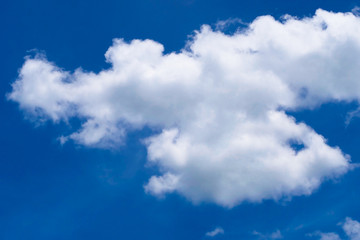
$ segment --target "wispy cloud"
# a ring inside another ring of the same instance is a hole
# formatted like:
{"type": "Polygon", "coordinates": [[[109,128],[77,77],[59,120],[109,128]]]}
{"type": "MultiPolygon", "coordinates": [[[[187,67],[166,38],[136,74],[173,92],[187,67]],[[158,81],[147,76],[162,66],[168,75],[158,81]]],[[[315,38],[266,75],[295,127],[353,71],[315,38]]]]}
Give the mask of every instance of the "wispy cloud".
{"type": "Polygon", "coordinates": [[[341,240],[340,236],[336,233],[330,232],[331,233],[316,232],[312,234],[308,234],[309,237],[315,236],[316,237],[320,237],[320,239],[318,240],[341,240]]]}
{"type": "Polygon", "coordinates": [[[219,227],[216,227],[215,229],[211,231],[206,233],[205,235],[209,237],[214,237],[220,234],[224,234],[224,232],[223,228],[219,227]]]}
{"type": "Polygon", "coordinates": [[[254,231],[253,234],[254,235],[259,237],[259,239],[263,239],[264,240],[268,239],[269,240],[282,239],[283,237],[283,236],[280,231],[281,230],[277,230],[269,234],[264,234],[257,231],[254,231]]]}

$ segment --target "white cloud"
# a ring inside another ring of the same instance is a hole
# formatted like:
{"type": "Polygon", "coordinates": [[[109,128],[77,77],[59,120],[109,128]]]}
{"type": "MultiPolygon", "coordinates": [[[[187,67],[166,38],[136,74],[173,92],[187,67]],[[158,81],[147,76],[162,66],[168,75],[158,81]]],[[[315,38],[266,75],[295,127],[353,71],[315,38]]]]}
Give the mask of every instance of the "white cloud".
{"type": "Polygon", "coordinates": [[[334,233],[319,233],[318,235],[320,236],[320,240],[341,240],[341,239],[338,234],[334,233]]]}
{"type": "Polygon", "coordinates": [[[281,230],[278,230],[274,232],[270,235],[270,239],[282,239],[283,237],[280,231],[281,230]]]}
{"type": "Polygon", "coordinates": [[[215,236],[220,234],[224,234],[224,232],[223,228],[219,227],[216,227],[213,231],[207,232],[205,235],[209,237],[215,237],[215,236]]]}
{"type": "MultiPolygon", "coordinates": [[[[345,222],[338,224],[341,225],[347,237],[347,239],[352,240],[360,240],[360,222],[359,222],[348,217],[345,220],[345,222]]],[[[324,233],[319,231],[313,234],[309,234],[309,236],[320,236],[320,240],[341,240],[340,236],[336,233],[332,232],[328,233],[324,233]]]]}
{"type": "Polygon", "coordinates": [[[276,230],[275,232],[268,234],[264,234],[260,232],[256,231],[253,231],[253,235],[258,236],[260,240],[261,239],[267,239],[269,240],[282,239],[284,238],[280,231],[281,230],[276,230]]]}
{"type": "Polygon", "coordinates": [[[258,236],[260,240],[261,239],[267,239],[272,240],[279,239],[283,239],[283,235],[281,234],[280,230],[276,230],[275,232],[268,234],[263,234],[259,232],[255,231],[254,230],[253,235],[258,236]]]}
{"type": "Polygon", "coordinates": [[[179,177],[170,173],[167,173],[162,176],[152,176],[149,181],[147,185],[145,186],[145,190],[146,192],[150,192],[157,195],[157,196],[161,196],[165,194],[166,193],[171,192],[175,190],[179,180],[179,177]]]}
{"type": "Polygon", "coordinates": [[[345,221],[345,222],[342,227],[346,234],[349,238],[351,240],[360,240],[360,224],[358,221],[354,220],[350,219],[352,218],[347,217],[345,221]]]}
{"type": "Polygon", "coordinates": [[[269,16],[259,17],[244,30],[229,36],[204,25],[181,52],[163,55],[163,46],[151,40],[134,40],[129,43],[117,38],[104,56],[113,67],[98,73],[88,72],[78,69],[73,73],[65,71],[42,57],[27,58],[13,87],[13,91],[8,95],[9,99],[18,102],[23,110],[39,119],[49,119],[56,122],[78,117],[84,121],[80,129],[68,136],[61,137],[63,143],[71,139],[79,144],[95,147],[115,147],[123,143],[127,132],[148,126],[163,131],[146,140],[149,162],[159,167],[163,176],[153,176],[145,187],[146,191],[157,196],[176,191],[195,203],[206,201],[230,207],[245,201],[257,201],[311,194],[324,180],[344,174],[351,168],[349,157],[343,154],[339,148],[327,145],[325,139],[303,123],[298,123],[284,111],[315,107],[329,101],[351,101],[360,99],[360,56],[360,19],[351,13],[335,13],[319,10],[310,18],[298,19],[286,16],[282,23],[269,16]],[[298,150],[292,149],[292,143],[303,145],[303,149],[298,150]]]}

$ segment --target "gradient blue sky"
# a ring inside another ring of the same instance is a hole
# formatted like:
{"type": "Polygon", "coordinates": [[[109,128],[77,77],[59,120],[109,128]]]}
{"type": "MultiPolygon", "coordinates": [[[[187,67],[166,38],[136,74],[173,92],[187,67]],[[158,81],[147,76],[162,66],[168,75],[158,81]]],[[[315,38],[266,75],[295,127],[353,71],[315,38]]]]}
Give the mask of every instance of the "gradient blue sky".
{"type": "MultiPolygon", "coordinates": [[[[60,145],[56,138],[70,129],[65,123],[55,125],[50,122],[39,125],[31,119],[27,119],[16,103],[8,101],[5,96],[12,90],[11,83],[15,81],[26,55],[32,54],[33,49],[45,52],[48,59],[65,69],[73,70],[78,67],[96,72],[108,67],[103,55],[111,44],[113,38],[136,39],[152,39],[163,44],[166,52],[177,51],[183,47],[189,35],[203,24],[214,24],[218,21],[237,17],[246,22],[250,22],[260,15],[271,15],[278,18],[285,14],[301,17],[312,16],[319,7],[329,11],[350,12],[360,1],[277,1],[185,0],[83,1],[53,1],[37,0],[31,1],[3,0],[0,9],[0,21],[2,32],[0,43],[2,56],[1,61],[0,92],[1,98],[0,137],[0,239],[8,240],[19,239],[161,239],[212,239],[205,234],[220,226],[225,232],[213,237],[217,239],[271,239],[271,234],[279,230],[284,239],[319,239],[319,236],[309,236],[315,232],[335,232],[347,239],[338,224],[348,217],[360,221],[360,191],[359,187],[360,173],[357,169],[349,172],[337,180],[324,182],[319,189],[309,196],[294,197],[289,201],[266,200],[261,203],[244,203],[229,209],[210,203],[195,205],[175,193],[160,199],[145,193],[143,187],[149,178],[157,172],[156,168],[146,166],[146,149],[139,140],[151,134],[151,128],[133,132],[127,136],[126,145],[114,150],[88,148],[74,144],[60,145]]],[[[347,113],[356,109],[358,104],[329,103],[312,110],[290,113],[299,121],[303,121],[327,139],[330,146],[338,146],[346,153],[351,155],[353,162],[360,163],[360,119],[355,118],[345,127],[347,113]]],[[[70,130],[79,124],[78,120],[72,120],[70,130]]]]}

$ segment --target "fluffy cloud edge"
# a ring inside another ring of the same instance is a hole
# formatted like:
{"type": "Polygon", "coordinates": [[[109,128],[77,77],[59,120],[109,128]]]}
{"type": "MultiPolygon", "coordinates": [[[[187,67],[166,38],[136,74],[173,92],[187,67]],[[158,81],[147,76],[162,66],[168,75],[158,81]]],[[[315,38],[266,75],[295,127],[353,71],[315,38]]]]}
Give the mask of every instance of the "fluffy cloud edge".
{"type": "Polygon", "coordinates": [[[360,62],[356,55],[360,50],[360,30],[360,19],[352,13],[333,13],[318,9],[313,17],[300,19],[288,15],[280,22],[269,16],[258,17],[244,30],[229,36],[204,25],[180,53],[163,54],[164,46],[151,40],[134,40],[128,43],[120,39],[116,39],[105,55],[112,67],[97,73],[85,72],[78,68],[73,74],[63,70],[43,57],[27,58],[7,98],[18,103],[21,108],[37,119],[50,119],[55,123],[73,118],[85,119],[80,129],[68,136],[59,137],[63,144],[69,139],[86,146],[107,148],[122,145],[127,132],[148,126],[163,129],[161,133],[146,140],[149,162],[159,167],[162,176],[151,176],[145,191],[159,197],[175,191],[195,203],[206,201],[232,207],[244,201],[256,202],[262,200],[311,194],[325,180],[340,176],[351,169],[350,158],[338,148],[328,146],[325,139],[303,123],[298,123],[281,109],[293,110],[313,107],[329,101],[351,101],[360,99],[360,85],[356,80],[360,73],[356,67],[360,62]],[[299,151],[292,147],[293,143],[304,145],[299,151]]]}

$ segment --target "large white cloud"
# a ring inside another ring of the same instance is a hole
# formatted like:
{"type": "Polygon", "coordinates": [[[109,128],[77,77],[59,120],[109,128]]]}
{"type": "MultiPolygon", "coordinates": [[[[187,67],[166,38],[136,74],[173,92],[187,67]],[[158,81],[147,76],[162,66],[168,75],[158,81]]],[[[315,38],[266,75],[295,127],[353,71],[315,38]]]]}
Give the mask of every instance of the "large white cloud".
{"type": "Polygon", "coordinates": [[[350,169],[349,157],[343,154],[339,148],[327,145],[326,140],[309,127],[287,115],[285,111],[312,108],[329,101],[358,101],[360,97],[360,19],[351,13],[334,13],[318,9],[313,17],[300,19],[287,16],[280,22],[269,16],[258,17],[246,28],[232,35],[213,30],[208,26],[203,26],[179,53],[163,54],[163,46],[151,40],[134,40],[128,43],[118,38],[104,55],[112,67],[98,73],[88,72],[78,69],[72,73],[63,70],[43,57],[27,58],[8,98],[18,103],[28,113],[40,119],[50,119],[56,122],[78,117],[84,121],[81,129],[68,136],[63,137],[62,141],[70,139],[80,144],[98,147],[115,147],[123,142],[127,132],[149,126],[162,132],[145,140],[148,151],[148,161],[159,167],[162,176],[153,176],[145,186],[146,191],[157,196],[176,191],[195,203],[207,201],[230,207],[245,201],[258,201],[313,193],[323,180],[341,175],[350,169]],[[292,144],[304,145],[302,149],[293,149],[292,144]]]}

